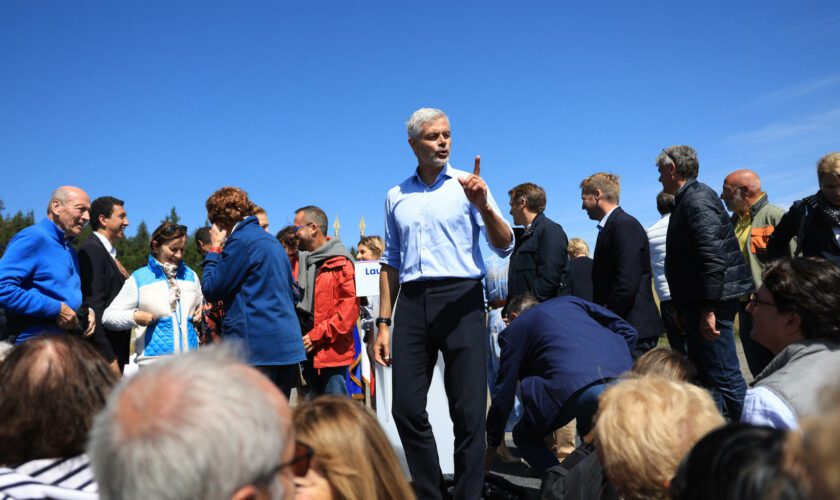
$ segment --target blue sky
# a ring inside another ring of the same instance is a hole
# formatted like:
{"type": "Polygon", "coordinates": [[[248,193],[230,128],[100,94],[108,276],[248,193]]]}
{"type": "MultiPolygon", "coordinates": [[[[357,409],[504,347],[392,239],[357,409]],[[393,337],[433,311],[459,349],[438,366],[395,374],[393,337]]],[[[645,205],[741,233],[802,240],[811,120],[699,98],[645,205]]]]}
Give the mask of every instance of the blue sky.
{"type": "Polygon", "coordinates": [[[239,185],[269,211],[273,232],[292,220],[295,207],[320,204],[332,220],[339,215],[343,240],[355,245],[359,218],[365,216],[368,234],[381,233],[385,191],[411,174],[416,163],[406,141],[404,123],[414,108],[436,106],[449,113],[453,130],[453,165],[470,170],[474,155],[482,154],[482,173],[507,215],[506,191],[520,182],[534,181],[548,190],[547,214],[562,224],[570,236],[581,236],[594,244],[594,225],[580,208],[579,180],[602,169],[622,176],[622,206],[647,226],[658,218],[653,200],[660,189],[653,160],[663,146],[691,143],[699,152],[702,180],[719,189],[726,172],[749,167],[759,172],[772,201],[784,205],[816,190],[815,162],[824,154],[840,147],[840,4],[836,2],[476,2],[312,2],[8,1],[0,2],[0,195],[8,211],[34,209],[39,219],[52,188],[69,183],[85,188],[93,197],[108,194],[124,199],[134,227],[142,218],[153,228],[175,204],[185,223],[195,228],[205,220],[204,199],[221,185],[239,185]]]}

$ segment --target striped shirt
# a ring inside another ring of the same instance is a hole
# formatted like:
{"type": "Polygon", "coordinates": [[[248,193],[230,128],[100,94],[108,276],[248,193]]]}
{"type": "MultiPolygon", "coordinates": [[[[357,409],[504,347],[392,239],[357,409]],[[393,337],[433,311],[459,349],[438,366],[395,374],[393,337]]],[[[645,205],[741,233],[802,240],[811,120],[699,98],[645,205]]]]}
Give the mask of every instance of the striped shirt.
{"type": "Polygon", "coordinates": [[[76,457],[60,459],[42,459],[31,461],[14,468],[0,467],[0,499],[45,499],[76,500],[92,500],[98,498],[98,490],[91,471],[89,461],[86,455],[81,455],[76,457]]]}

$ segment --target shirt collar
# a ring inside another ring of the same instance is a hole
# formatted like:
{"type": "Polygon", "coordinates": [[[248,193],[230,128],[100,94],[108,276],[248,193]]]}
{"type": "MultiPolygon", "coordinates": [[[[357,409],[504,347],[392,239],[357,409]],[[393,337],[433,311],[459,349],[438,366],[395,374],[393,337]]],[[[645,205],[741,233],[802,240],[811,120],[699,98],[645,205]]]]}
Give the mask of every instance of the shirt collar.
{"type": "Polygon", "coordinates": [[[604,215],[604,216],[599,222],[597,226],[600,232],[605,226],[608,219],[618,206],[617,204],[616,206],[604,215]]]}
{"type": "Polygon", "coordinates": [[[47,231],[59,242],[63,245],[67,243],[66,233],[53,221],[47,216],[42,222],[42,224],[47,231]]]}
{"type": "Polygon", "coordinates": [[[434,181],[431,185],[426,185],[422,179],[419,174],[419,165],[415,170],[414,176],[417,182],[422,186],[427,187],[431,187],[435,185],[441,181],[444,177],[449,178],[453,178],[451,171],[452,168],[448,161],[444,168],[441,169],[434,181]]]}
{"type": "Polygon", "coordinates": [[[94,231],[93,234],[101,241],[105,248],[112,257],[115,258],[117,254],[117,250],[105,236],[98,232],[94,231]]]}

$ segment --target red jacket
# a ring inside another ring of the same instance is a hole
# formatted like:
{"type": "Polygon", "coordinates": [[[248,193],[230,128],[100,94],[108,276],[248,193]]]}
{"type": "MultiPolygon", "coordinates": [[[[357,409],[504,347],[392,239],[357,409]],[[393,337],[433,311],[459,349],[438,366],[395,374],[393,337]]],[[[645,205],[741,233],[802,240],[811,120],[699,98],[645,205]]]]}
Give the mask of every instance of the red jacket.
{"type": "Polygon", "coordinates": [[[313,314],[314,328],[307,333],[314,346],[314,369],[331,367],[344,366],[351,364],[355,356],[353,330],[359,315],[359,308],[356,296],[354,279],[355,273],[353,262],[343,256],[335,256],[323,262],[318,271],[315,280],[313,314]]]}

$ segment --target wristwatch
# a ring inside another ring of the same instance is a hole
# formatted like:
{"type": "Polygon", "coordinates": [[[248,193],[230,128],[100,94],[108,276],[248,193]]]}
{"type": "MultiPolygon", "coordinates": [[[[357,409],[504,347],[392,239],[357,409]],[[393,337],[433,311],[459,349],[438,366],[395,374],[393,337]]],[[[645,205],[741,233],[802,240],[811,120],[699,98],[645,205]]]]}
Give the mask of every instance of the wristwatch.
{"type": "Polygon", "coordinates": [[[378,317],[375,322],[376,325],[385,324],[385,325],[390,327],[391,325],[391,318],[379,317],[378,317]]]}

